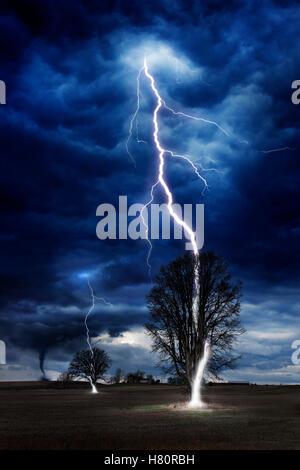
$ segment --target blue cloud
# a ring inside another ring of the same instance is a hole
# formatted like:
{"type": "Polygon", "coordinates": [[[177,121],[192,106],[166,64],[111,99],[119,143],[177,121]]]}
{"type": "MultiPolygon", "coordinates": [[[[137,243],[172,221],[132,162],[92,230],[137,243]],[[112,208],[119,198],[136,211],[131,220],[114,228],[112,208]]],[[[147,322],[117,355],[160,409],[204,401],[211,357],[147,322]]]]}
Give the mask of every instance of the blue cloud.
{"type": "MultiPolygon", "coordinates": [[[[2,293],[0,321],[1,334],[15,350],[47,350],[50,358],[59,351],[63,363],[76,345],[84,346],[83,318],[90,301],[85,279],[80,278],[81,272],[93,272],[92,281],[97,293],[114,301],[113,313],[100,306],[90,320],[93,335],[106,331],[113,337],[145,323],[145,296],[150,287],[145,262],[148,245],[127,240],[99,241],[96,236],[96,207],[103,202],[117,204],[119,194],[127,194],[130,203],[147,201],[156,170],[150,115],[154,103],[146,80],[141,79],[141,112],[138,131],[147,144],[129,143],[136,162],[136,169],[131,163],[125,148],[130,119],[136,107],[136,77],[145,53],[161,93],[169,104],[179,110],[215,121],[227,131],[228,137],[216,126],[179,118],[162,111],[160,118],[161,137],[165,144],[201,163],[210,188],[203,197],[203,186],[188,166],[177,160],[168,159],[166,173],[178,203],[205,203],[205,247],[223,254],[228,261],[234,276],[244,280],[244,301],[260,307],[260,312],[244,309],[242,316],[247,330],[260,331],[275,321],[278,325],[290,322],[297,332],[296,290],[299,280],[298,234],[299,230],[299,155],[298,109],[290,101],[290,85],[298,76],[299,50],[295,40],[298,30],[296,2],[196,2],[192,5],[179,1],[171,3],[165,0],[144,7],[140,2],[78,2],[71,7],[69,2],[30,2],[30,10],[17,4],[5,6],[0,28],[9,47],[0,56],[1,68],[8,92],[7,105],[0,108],[2,161],[0,174],[1,206],[4,229],[0,239],[2,258],[0,269],[2,293]],[[274,310],[263,303],[275,297],[274,310]]],[[[182,242],[155,242],[152,257],[153,273],[184,250],[182,242]]],[[[258,342],[246,343],[241,369],[269,368],[252,347],[260,349],[258,342]]],[[[290,337],[286,338],[282,353],[269,348],[268,362],[273,369],[287,366],[290,337]]],[[[163,202],[158,190],[155,202],[163,202]]]]}

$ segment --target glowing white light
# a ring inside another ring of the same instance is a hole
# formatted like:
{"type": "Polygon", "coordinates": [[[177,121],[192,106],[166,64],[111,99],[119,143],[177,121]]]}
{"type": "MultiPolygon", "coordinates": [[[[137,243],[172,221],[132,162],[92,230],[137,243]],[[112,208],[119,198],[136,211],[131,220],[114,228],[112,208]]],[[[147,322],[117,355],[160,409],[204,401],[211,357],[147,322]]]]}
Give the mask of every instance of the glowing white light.
{"type": "MultiPolygon", "coordinates": [[[[93,289],[88,278],[88,274],[84,273],[83,277],[87,278],[88,287],[89,287],[91,295],[92,300],[92,304],[85,317],[84,323],[86,330],[86,335],[87,343],[89,347],[92,357],[93,359],[94,355],[93,348],[92,348],[89,329],[87,324],[88,318],[95,307],[95,299],[99,300],[106,304],[111,306],[112,304],[103,298],[95,296],[93,289]]],[[[92,389],[92,393],[98,393],[96,386],[93,384],[91,378],[90,380],[89,378],[92,389]]],[[[92,363],[91,364],[91,368],[93,368],[94,367],[92,363]]]]}
{"type": "Polygon", "coordinates": [[[191,399],[188,406],[192,408],[202,408],[206,406],[204,402],[202,401],[201,396],[201,386],[206,365],[208,361],[209,357],[210,349],[207,340],[204,345],[204,350],[203,355],[199,363],[196,374],[193,380],[192,389],[192,394],[191,399]]]}
{"type": "Polygon", "coordinates": [[[98,391],[95,385],[91,382],[89,383],[91,383],[92,391],[93,394],[97,394],[98,392],[98,391]]]}

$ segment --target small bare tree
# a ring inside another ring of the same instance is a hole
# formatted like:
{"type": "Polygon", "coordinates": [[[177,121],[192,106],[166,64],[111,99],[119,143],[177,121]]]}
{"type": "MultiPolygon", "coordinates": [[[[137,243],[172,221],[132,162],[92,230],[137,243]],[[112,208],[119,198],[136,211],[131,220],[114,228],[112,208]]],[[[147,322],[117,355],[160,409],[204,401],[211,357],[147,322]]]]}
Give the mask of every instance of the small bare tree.
{"type": "Polygon", "coordinates": [[[87,350],[76,353],[68,369],[68,374],[74,378],[81,378],[87,380],[95,386],[99,379],[103,379],[105,374],[107,370],[111,364],[111,360],[109,356],[105,351],[98,348],[94,348],[91,350],[87,350]]]}
{"type": "Polygon", "coordinates": [[[244,332],[240,325],[239,310],[240,312],[241,283],[232,281],[228,268],[222,257],[216,255],[212,252],[202,252],[198,261],[191,254],[186,254],[161,269],[155,284],[147,298],[150,319],[146,326],[149,334],[153,341],[153,350],[159,352],[165,371],[179,376],[191,386],[199,360],[203,354],[205,340],[209,341],[212,350],[208,370],[217,377],[219,371],[227,367],[232,367],[234,362],[237,358],[232,353],[233,343],[237,336],[244,332]],[[194,278],[196,266],[200,289],[195,321],[193,308],[195,296],[195,285],[194,278]]]}

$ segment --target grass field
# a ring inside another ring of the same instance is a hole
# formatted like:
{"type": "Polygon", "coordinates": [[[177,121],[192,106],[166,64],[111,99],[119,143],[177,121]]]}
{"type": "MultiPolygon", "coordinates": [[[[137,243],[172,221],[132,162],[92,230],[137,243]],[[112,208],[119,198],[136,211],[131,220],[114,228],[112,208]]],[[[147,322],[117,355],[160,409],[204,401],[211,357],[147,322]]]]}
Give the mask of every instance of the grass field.
{"type": "Polygon", "coordinates": [[[68,449],[148,450],[243,449],[300,449],[300,386],[218,386],[206,387],[203,395],[209,407],[202,411],[195,411],[182,408],[177,405],[186,401],[187,397],[180,387],[163,385],[135,385],[102,386],[101,393],[94,395],[90,393],[89,388],[57,389],[46,383],[23,383],[0,383],[0,449],[45,450],[68,449]]]}

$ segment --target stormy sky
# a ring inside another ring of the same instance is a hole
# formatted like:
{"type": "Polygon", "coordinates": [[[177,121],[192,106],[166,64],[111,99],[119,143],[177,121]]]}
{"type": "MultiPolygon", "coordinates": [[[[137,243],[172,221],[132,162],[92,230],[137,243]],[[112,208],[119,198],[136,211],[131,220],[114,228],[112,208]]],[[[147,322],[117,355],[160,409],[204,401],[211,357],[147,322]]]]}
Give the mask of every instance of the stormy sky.
{"type": "MultiPolygon", "coordinates": [[[[40,377],[40,359],[45,359],[44,366],[47,376],[53,378],[67,367],[74,352],[86,347],[83,320],[91,302],[86,275],[97,295],[111,301],[112,307],[98,303],[89,320],[91,334],[113,359],[112,372],[119,366],[127,372],[140,368],[161,377],[143,329],[147,316],[145,297],[151,287],[146,264],[147,242],[140,240],[99,240],[96,235],[96,208],[103,203],[118,204],[119,195],[127,195],[129,204],[146,202],[157,171],[157,154],[153,145],[151,116],[155,103],[148,81],[142,76],[138,126],[139,144],[133,137],[128,144],[135,166],[126,151],[130,120],[136,108],[137,75],[145,55],[160,92],[167,104],[177,110],[218,123],[226,132],[211,124],[187,119],[162,111],[160,115],[160,136],[165,146],[181,154],[188,154],[200,166],[209,186],[208,191],[184,160],[167,158],[166,175],[177,203],[202,203],[205,207],[205,249],[222,254],[228,262],[233,276],[243,281],[242,322],[247,331],[235,348],[243,355],[235,371],[223,373],[223,378],[264,383],[294,383],[300,381],[300,367],[291,363],[292,342],[300,337],[299,314],[299,145],[299,107],[291,102],[291,82],[300,78],[299,7],[294,1],[150,1],[58,1],[2,1],[0,24],[0,79],[6,82],[7,104],[0,106],[1,178],[1,292],[0,337],[7,344],[7,366],[0,366],[0,380],[34,380],[40,377]]],[[[161,265],[184,253],[184,241],[153,241],[151,261],[154,277],[161,265]]],[[[155,193],[155,203],[166,202],[160,190],[155,193]]]]}

